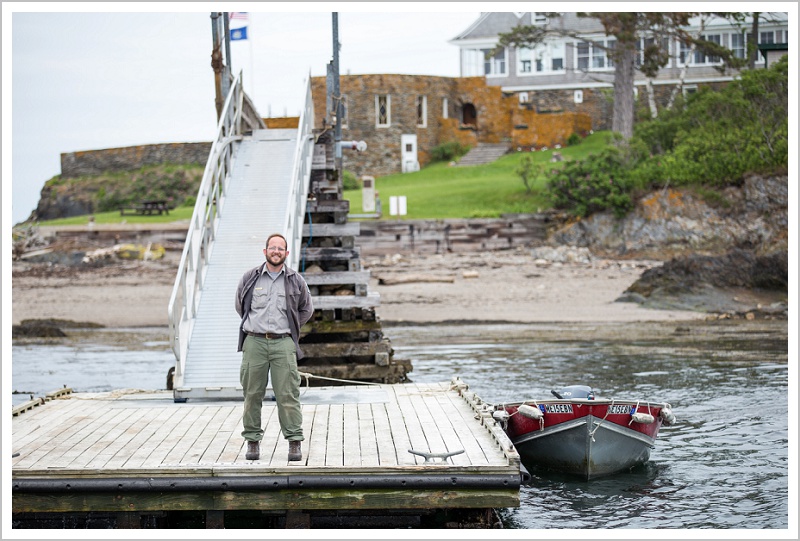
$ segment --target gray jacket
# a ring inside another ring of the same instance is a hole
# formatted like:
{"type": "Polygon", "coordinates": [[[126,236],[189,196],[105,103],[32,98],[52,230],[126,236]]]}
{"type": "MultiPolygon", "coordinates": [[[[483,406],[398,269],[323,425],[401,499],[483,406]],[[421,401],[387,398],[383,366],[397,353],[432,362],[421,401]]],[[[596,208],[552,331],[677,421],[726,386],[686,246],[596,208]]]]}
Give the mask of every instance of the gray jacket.
{"type": "MultiPolygon", "coordinates": [[[[298,360],[304,356],[299,345],[300,329],[313,315],[314,310],[310,294],[306,283],[301,275],[285,265],[285,280],[287,311],[291,335],[296,347],[298,360]]],[[[235,303],[235,308],[241,319],[239,331],[238,351],[242,351],[246,334],[243,328],[243,324],[250,310],[254,287],[266,264],[266,261],[260,265],[244,273],[237,287],[235,303]]]]}

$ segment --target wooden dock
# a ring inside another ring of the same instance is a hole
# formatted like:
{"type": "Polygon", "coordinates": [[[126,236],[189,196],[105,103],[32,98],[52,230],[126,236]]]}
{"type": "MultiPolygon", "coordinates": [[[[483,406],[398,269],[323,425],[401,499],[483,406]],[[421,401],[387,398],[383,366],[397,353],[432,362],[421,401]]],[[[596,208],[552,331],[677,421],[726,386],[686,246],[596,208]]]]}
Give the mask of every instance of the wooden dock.
{"type": "Polygon", "coordinates": [[[340,526],[344,517],[368,522],[377,516],[392,517],[391,524],[424,525],[471,510],[485,517],[492,508],[519,507],[519,487],[523,479],[517,452],[486,406],[458,377],[449,382],[436,384],[388,384],[303,388],[302,395],[305,440],[301,462],[287,461],[288,444],[280,435],[275,402],[265,401],[263,416],[265,431],[260,461],[246,461],[242,429],[242,402],[234,400],[191,400],[176,404],[170,391],[123,390],[106,393],[68,394],[22,411],[13,417],[12,506],[15,527],[39,527],[49,519],[80,525],[103,516],[107,527],[176,527],[180,515],[195,514],[196,527],[233,527],[246,516],[250,527],[317,527],[332,521],[340,526]]]}

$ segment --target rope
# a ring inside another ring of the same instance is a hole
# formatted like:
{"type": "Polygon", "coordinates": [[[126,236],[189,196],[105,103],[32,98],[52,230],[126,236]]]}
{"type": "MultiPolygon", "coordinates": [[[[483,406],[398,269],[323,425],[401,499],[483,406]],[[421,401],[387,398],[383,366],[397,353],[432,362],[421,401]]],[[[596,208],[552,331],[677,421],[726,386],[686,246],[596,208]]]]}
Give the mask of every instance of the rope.
{"type": "MultiPolygon", "coordinates": [[[[639,408],[640,401],[637,401],[636,407],[635,408],[634,413],[638,412],[639,408]]],[[[633,420],[633,415],[631,415],[631,419],[628,424],[629,427],[632,424],[633,420]]]]}
{"type": "Polygon", "coordinates": [[[601,420],[589,434],[593,443],[597,441],[594,439],[594,435],[601,425],[603,421],[605,421],[608,415],[611,408],[614,404],[614,398],[613,400],[612,398],[611,403],[608,407],[607,405],[607,410],[605,416],[601,420]]]}
{"type": "MultiPolygon", "coordinates": [[[[544,417],[541,417],[539,420],[540,427],[539,430],[542,431],[544,430],[544,417]]],[[[519,413],[519,408],[517,408],[517,410],[513,413],[509,414],[509,418],[519,413]]],[[[531,400],[531,403],[532,401],[534,407],[539,408],[539,406],[536,401],[537,400],[531,400]]],[[[501,407],[505,410],[506,408],[506,404],[502,402],[501,407]]],[[[524,401],[521,405],[525,404],[524,401]]]]}
{"type": "Polygon", "coordinates": [[[309,387],[310,382],[310,378],[320,379],[345,383],[349,383],[367,385],[380,386],[380,383],[359,381],[353,380],[349,380],[336,378],[326,377],[304,372],[299,372],[300,376],[306,378],[306,387],[309,387]]]}

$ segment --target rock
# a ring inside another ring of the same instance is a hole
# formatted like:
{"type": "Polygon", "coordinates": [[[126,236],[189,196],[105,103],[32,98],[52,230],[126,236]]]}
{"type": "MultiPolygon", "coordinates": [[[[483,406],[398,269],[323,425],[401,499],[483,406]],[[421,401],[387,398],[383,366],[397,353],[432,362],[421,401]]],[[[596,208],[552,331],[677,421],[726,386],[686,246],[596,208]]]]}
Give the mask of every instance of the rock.
{"type": "MultiPolygon", "coordinates": [[[[676,257],[661,266],[646,270],[617,300],[621,302],[637,302],[649,308],[664,308],[702,311],[712,313],[742,314],[758,310],[765,312],[755,300],[746,300],[745,297],[755,296],[758,290],[762,296],[780,294],[787,292],[788,276],[788,253],[779,253],[759,256],[750,251],[737,249],[720,256],[695,255],[676,257]],[[742,290],[749,290],[747,296],[741,294],[742,290]]],[[[779,317],[785,313],[778,309],[775,314],[779,317]]]]}
{"type": "Polygon", "coordinates": [[[442,276],[423,274],[404,274],[399,276],[382,276],[378,278],[378,283],[381,285],[395,285],[408,283],[427,282],[431,282],[454,283],[454,277],[450,276],[442,276]]]}
{"type": "Polygon", "coordinates": [[[478,271],[470,270],[466,270],[462,272],[462,277],[466,279],[480,278],[479,277],[479,273],[478,271]]]}
{"type": "Polygon", "coordinates": [[[593,257],[588,248],[565,245],[553,247],[545,246],[531,249],[531,256],[537,261],[543,260],[551,263],[555,262],[560,263],[573,263],[588,264],[592,262],[593,257]]]}
{"type": "Polygon", "coordinates": [[[12,325],[12,338],[58,338],[67,336],[62,329],[65,328],[98,328],[103,326],[90,322],[78,322],[70,320],[56,319],[26,319],[21,321],[19,325],[12,325]]]}
{"type": "Polygon", "coordinates": [[[720,195],[722,201],[707,201],[689,189],[665,189],[650,193],[637,201],[634,211],[622,219],[615,218],[611,212],[598,213],[579,219],[561,217],[547,240],[550,244],[589,247],[593,252],[619,256],[659,259],[702,251],[718,254],[737,248],[746,248],[761,255],[788,249],[788,175],[761,176],[751,175],[744,179],[743,187],[726,187],[720,195]]]}

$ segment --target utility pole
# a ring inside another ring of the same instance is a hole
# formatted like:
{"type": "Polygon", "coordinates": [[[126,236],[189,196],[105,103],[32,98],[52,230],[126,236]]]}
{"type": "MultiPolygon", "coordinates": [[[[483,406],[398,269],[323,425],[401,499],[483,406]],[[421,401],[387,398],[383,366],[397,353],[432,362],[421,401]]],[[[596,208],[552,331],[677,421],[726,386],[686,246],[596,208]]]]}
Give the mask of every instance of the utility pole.
{"type": "Polygon", "coordinates": [[[230,59],[230,42],[228,12],[211,12],[212,30],[212,55],[211,66],[214,71],[215,81],[215,104],[218,123],[220,118],[225,99],[230,89],[231,82],[230,59]],[[224,56],[222,46],[224,40],[225,47],[224,56]]]}
{"type": "Polygon", "coordinates": [[[222,92],[222,82],[223,66],[219,20],[222,15],[220,12],[212,12],[211,16],[212,24],[212,38],[213,42],[211,60],[211,66],[214,71],[215,85],[215,104],[218,123],[221,116],[222,109],[224,102],[224,96],[222,92]]]}
{"type": "Polygon", "coordinates": [[[333,72],[332,76],[333,88],[332,102],[336,121],[334,132],[335,164],[336,169],[341,175],[342,167],[342,159],[341,140],[342,136],[341,129],[341,117],[342,109],[340,89],[339,68],[339,48],[340,46],[338,38],[338,13],[333,11],[332,18],[333,48],[333,72]]]}

